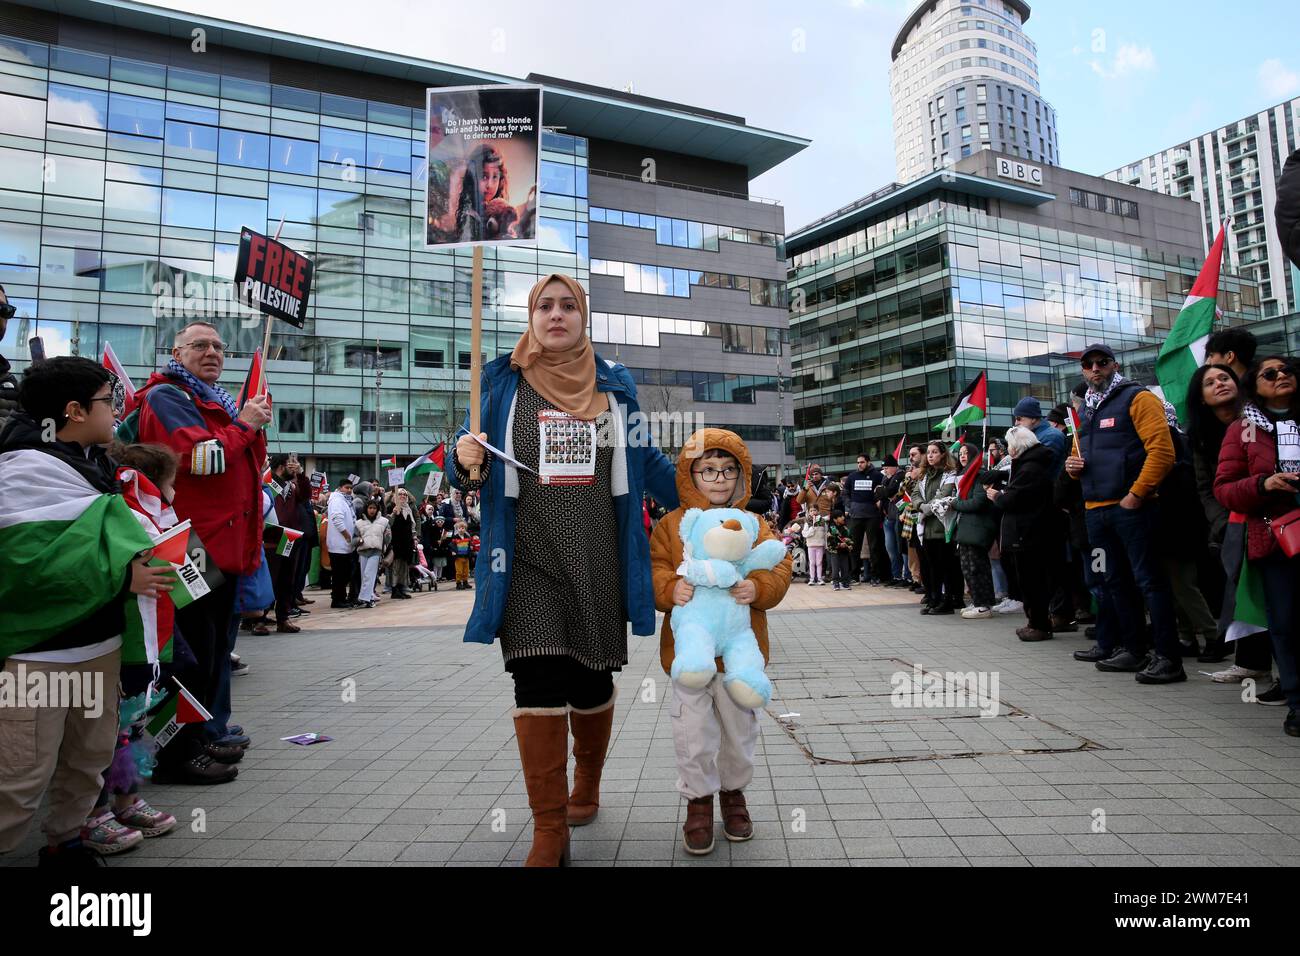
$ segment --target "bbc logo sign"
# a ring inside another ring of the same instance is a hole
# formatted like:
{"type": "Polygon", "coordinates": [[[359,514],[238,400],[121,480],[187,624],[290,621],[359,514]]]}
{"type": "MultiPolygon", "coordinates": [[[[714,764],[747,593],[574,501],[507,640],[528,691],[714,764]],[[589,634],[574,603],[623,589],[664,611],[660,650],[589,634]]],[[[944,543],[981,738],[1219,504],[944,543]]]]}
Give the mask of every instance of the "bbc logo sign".
{"type": "Polygon", "coordinates": [[[1025,182],[1038,186],[1043,186],[1043,168],[999,157],[996,161],[996,172],[999,177],[1025,182]]]}

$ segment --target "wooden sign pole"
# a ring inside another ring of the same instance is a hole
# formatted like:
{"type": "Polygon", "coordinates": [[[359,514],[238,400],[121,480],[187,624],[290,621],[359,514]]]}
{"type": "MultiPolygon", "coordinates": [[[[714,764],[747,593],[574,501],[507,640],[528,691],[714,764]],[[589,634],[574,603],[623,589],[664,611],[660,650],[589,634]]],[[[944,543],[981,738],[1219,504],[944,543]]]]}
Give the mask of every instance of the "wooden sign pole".
{"type": "MultiPolygon", "coordinates": [[[[475,245],[473,249],[472,284],[471,291],[472,313],[470,370],[470,430],[476,437],[481,431],[480,414],[481,337],[483,274],[483,245],[475,245]]],[[[479,467],[475,465],[469,469],[471,481],[479,481],[479,467]]]]}
{"type": "MultiPolygon", "coordinates": [[[[273,317],[268,313],[266,318],[262,351],[262,362],[258,385],[253,394],[259,396],[265,394],[267,385],[267,374],[266,365],[269,358],[269,345],[272,327],[273,317]]],[[[284,224],[283,216],[274,237],[274,241],[278,241],[284,224]]]]}

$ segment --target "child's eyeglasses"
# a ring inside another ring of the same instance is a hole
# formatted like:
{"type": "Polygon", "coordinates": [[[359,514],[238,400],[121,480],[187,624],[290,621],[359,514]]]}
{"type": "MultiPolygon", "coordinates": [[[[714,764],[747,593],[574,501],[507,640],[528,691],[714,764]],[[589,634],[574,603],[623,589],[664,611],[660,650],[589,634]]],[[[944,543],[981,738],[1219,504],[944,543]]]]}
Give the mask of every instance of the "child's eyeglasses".
{"type": "Polygon", "coordinates": [[[728,466],[720,470],[712,467],[705,467],[699,470],[693,470],[693,474],[699,475],[705,482],[715,482],[721,479],[729,480],[733,480],[738,477],[739,471],[738,467],[734,466],[728,466]]]}

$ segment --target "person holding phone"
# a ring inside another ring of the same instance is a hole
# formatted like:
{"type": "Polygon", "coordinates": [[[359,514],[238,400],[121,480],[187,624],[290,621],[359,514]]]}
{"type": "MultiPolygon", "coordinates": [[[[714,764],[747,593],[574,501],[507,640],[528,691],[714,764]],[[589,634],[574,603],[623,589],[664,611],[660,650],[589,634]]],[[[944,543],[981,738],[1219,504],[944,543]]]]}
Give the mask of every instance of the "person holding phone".
{"type": "Polygon", "coordinates": [[[1300,617],[1295,598],[1300,591],[1300,556],[1289,558],[1273,534],[1273,523],[1300,507],[1300,399],[1294,363],[1286,357],[1274,355],[1259,360],[1249,369],[1242,385],[1246,400],[1240,417],[1228,427],[1220,452],[1214,484],[1214,496],[1227,510],[1246,517],[1246,560],[1250,571],[1262,576],[1265,607],[1281,690],[1289,709],[1283,726],[1286,734],[1300,737],[1300,677],[1297,665],[1298,638],[1296,632],[1300,617]]]}

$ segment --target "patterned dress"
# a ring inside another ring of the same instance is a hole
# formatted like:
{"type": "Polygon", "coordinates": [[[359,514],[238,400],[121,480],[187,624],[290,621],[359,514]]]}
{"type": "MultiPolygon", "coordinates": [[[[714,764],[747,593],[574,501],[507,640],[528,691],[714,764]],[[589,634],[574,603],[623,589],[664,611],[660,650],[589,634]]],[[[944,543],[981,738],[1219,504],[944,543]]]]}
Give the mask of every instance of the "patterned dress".
{"type": "MultiPolygon", "coordinates": [[[[520,471],[513,571],[499,638],[507,671],[514,660],[545,656],[567,656],[594,670],[618,669],[628,661],[626,618],[623,600],[618,527],[611,482],[614,448],[597,446],[594,483],[583,485],[540,485],[536,475],[520,471]]],[[[514,457],[522,464],[537,470],[540,456],[539,412],[553,408],[521,375],[518,388],[512,436],[514,457]]],[[[607,426],[608,410],[597,419],[597,433],[607,426]]]]}

